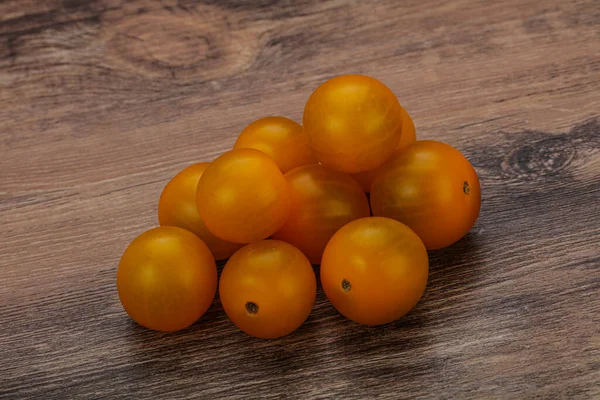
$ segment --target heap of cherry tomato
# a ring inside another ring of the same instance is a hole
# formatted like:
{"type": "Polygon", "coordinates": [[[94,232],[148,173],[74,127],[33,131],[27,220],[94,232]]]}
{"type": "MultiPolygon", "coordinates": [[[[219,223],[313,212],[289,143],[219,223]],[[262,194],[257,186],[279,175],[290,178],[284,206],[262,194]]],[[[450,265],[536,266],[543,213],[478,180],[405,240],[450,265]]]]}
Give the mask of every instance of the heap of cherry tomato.
{"type": "Polygon", "coordinates": [[[428,278],[428,250],[449,246],[463,237],[475,223],[480,209],[480,188],[477,174],[464,156],[451,146],[435,141],[417,140],[413,122],[390,89],[376,79],[359,75],[343,75],[326,81],[313,92],[305,106],[302,125],[283,117],[266,117],[249,124],[241,133],[232,149],[210,162],[191,165],[176,175],[165,187],[158,203],[159,226],[140,235],[127,248],[118,266],[117,287],[121,303],[133,320],[146,327],[161,331],[178,331],[196,322],[209,309],[217,290],[226,315],[244,332],[262,338],[277,338],[295,331],[309,316],[315,301],[317,283],[312,264],[321,264],[320,279],[326,296],[341,314],[359,323],[370,325],[387,324],[408,313],[422,297],[428,278]],[[219,280],[215,260],[227,260],[219,280]]]}

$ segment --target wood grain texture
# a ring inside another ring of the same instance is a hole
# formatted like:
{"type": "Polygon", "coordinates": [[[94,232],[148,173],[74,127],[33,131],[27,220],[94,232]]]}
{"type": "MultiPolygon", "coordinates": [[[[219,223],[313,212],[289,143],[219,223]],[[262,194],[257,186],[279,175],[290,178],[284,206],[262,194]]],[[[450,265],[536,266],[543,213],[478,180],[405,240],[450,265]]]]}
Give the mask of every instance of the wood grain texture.
{"type": "Polygon", "coordinates": [[[103,398],[348,398],[599,398],[600,394],[600,7],[599,1],[477,0],[378,1],[242,0],[3,0],[0,7],[0,398],[103,398]],[[464,152],[480,174],[483,194],[482,213],[474,229],[457,245],[431,253],[431,276],[425,296],[413,312],[397,322],[377,329],[360,326],[338,315],[319,289],[316,308],[304,326],[288,337],[270,342],[241,334],[226,318],[218,300],[197,325],[176,334],[162,334],[143,329],[130,320],[120,306],[115,287],[116,266],[127,244],[139,233],[157,224],[156,207],[160,191],[169,178],[190,163],[210,159],[230,148],[243,126],[264,115],[283,115],[300,120],[304,103],[316,85],[331,76],[349,72],[365,73],[386,82],[413,116],[419,137],[445,141],[464,152]]]}

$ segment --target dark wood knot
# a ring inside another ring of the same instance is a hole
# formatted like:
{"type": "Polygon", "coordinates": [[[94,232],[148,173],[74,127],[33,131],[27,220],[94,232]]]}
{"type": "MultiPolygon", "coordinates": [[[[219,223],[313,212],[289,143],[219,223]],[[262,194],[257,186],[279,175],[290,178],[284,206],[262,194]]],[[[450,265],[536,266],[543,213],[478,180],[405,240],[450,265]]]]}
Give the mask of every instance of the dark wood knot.
{"type": "Polygon", "coordinates": [[[539,177],[553,175],[564,169],[571,163],[577,152],[567,136],[555,136],[525,145],[511,152],[503,165],[503,172],[512,177],[522,179],[535,179],[539,177]]]}
{"type": "Polygon", "coordinates": [[[114,30],[107,42],[107,50],[118,60],[124,61],[129,68],[133,68],[138,72],[146,75],[176,78],[196,77],[211,79],[234,73],[243,67],[255,54],[256,37],[235,31],[224,31],[210,21],[200,16],[181,17],[177,16],[155,16],[143,14],[126,22],[114,30]]]}

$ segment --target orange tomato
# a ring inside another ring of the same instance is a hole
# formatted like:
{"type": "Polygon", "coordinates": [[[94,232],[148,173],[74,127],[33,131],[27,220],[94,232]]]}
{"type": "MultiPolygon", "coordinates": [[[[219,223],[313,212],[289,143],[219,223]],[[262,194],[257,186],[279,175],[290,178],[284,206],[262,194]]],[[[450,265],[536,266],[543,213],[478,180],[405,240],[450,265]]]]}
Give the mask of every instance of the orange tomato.
{"type": "Polygon", "coordinates": [[[127,248],[122,257],[117,270],[117,287],[120,300],[124,308],[131,318],[144,327],[160,331],[174,331],[186,328],[200,318],[209,307],[215,295],[217,283],[217,271],[214,259],[207,246],[195,235],[181,228],[164,226],[152,229],[138,236],[127,248]]]}
{"type": "Polygon", "coordinates": [[[320,275],[323,288],[329,300],[338,311],[348,318],[365,325],[377,325],[389,323],[404,315],[415,306],[423,294],[428,278],[428,257],[426,249],[417,235],[405,225],[389,218],[369,217],[356,220],[347,224],[338,231],[327,245],[323,256],[320,275]]]}
{"type": "MultiPolygon", "coordinates": [[[[403,107],[401,111],[402,115],[402,129],[401,138],[399,143],[397,149],[403,148],[416,141],[416,131],[412,119],[406,110],[403,107]]],[[[365,192],[370,192],[370,188],[373,181],[378,172],[379,168],[352,174],[352,176],[361,186],[365,192]]]]}
{"type": "Polygon", "coordinates": [[[341,227],[352,220],[370,215],[369,203],[363,190],[349,175],[328,169],[320,165],[316,164],[299,167],[285,174],[286,179],[290,185],[292,196],[292,207],[288,218],[280,230],[274,234],[273,238],[285,241],[299,248],[313,264],[319,264],[326,244],[335,232],[341,227]]]}
{"type": "Polygon", "coordinates": [[[253,148],[262,151],[273,159],[279,167],[283,173],[299,166],[316,163],[317,162],[308,146],[308,142],[301,125],[287,118],[278,116],[272,116],[259,119],[248,125],[242,132],[234,144],[234,149],[243,148],[253,148]]]}
{"type": "Polygon", "coordinates": [[[403,148],[407,146],[416,141],[416,131],[414,123],[410,115],[405,108],[401,108],[402,127],[402,131],[400,141],[397,148],[403,148]]]}
{"type": "Polygon", "coordinates": [[[199,182],[196,195],[196,200],[199,213],[209,230],[221,239],[237,243],[248,243],[266,238],[278,230],[283,224],[289,213],[291,200],[289,186],[275,162],[263,152],[253,149],[234,149],[219,156],[207,167],[199,182]]]}
{"type": "Polygon", "coordinates": [[[308,260],[300,250],[289,244],[278,240],[264,240],[247,245],[234,254],[226,264],[221,275],[219,286],[220,298],[224,309],[231,321],[243,331],[258,338],[277,338],[293,332],[304,322],[312,310],[316,295],[316,281],[314,272],[308,260]]]}
{"type": "Polygon", "coordinates": [[[397,147],[401,137],[401,128],[402,120],[400,104],[392,91],[376,79],[360,75],[344,75],[330,79],[318,87],[312,94],[306,104],[303,117],[303,124],[309,143],[317,159],[324,165],[332,169],[348,173],[354,173],[375,169],[384,163],[397,147]]]}
{"type": "Polygon", "coordinates": [[[227,259],[243,245],[240,244],[228,242],[217,237],[208,230],[198,212],[196,204],[196,192],[199,180],[209,163],[205,162],[191,165],[181,171],[167,183],[161,194],[158,206],[158,217],[160,226],[176,226],[190,231],[198,236],[208,247],[216,260],[227,259]]]}
{"type": "Polygon", "coordinates": [[[446,144],[434,141],[418,141],[397,152],[380,170],[371,187],[371,203],[373,214],[393,218],[407,225],[417,233],[429,250],[448,246],[462,238],[473,226],[479,214],[481,198],[479,181],[476,172],[466,158],[457,150],[446,144]]]}

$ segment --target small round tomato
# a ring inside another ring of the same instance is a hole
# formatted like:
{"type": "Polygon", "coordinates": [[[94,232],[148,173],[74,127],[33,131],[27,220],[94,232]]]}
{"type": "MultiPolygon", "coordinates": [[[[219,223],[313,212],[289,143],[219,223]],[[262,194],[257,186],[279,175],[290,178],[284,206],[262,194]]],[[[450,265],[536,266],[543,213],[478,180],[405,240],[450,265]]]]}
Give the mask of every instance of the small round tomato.
{"type": "Polygon", "coordinates": [[[462,238],[473,226],[479,214],[481,199],[479,180],[475,171],[469,162],[459,151],[444,143],[433,141],[418,141],[399,151],[380,169],[371,187],[371,203],[373,214],[392,218],[406,224],[417,233],[429,250],[442,248],[450,245],[462,238]]]}
{"type": "MultiPolygon", "coordinates": [[[[416,141],[416,131],[412,119],[406,110],[402,107],[402,129],[401,138],[397,148],[400,149],[405,147],[416,141]]],[[[365,192],[370,192],[370,188],[373,181],[378,172],[379,168],[352,174],[352,176],[361,186],[365,192]]]]}
{"type": "Polygon", "coordinates": [[[289,213],[291,200],[289,185],[275,162],[263,152],[253,149],[236,149],[225,153],[214,160],[206,169],[199,182],[196,195],[196,200],[199,213],[209,230],[221,239],[237,243],[248,243],[267,238],[282,226],[289,213]]]}
{"type": "Polygon", "coordinates": [[[303,124],[309,143],[317,159],[324,165],[332,169],[348,173],[354,173],[375,169],[386,161],[400,142],[402,120],[400,104],[392,91],[376,79],[360,75],[344,75],[330,79],[318,87],[312,94],[306,104],[303,117],[303,124]]]}
{"type": "Polygon", "coordinates": [[[240,244],[228,242],[217,237],[208,230],[197,210],[196,201],[196,192],[199,180],[209,164],[205,162],[191,165],[181,171],[170,181],[166,185],[160,197],[158,208],[158,217],[160,226],[176,226],[190,231],[198,236],[208,247],[216,260],[227,259],[243,245],[240,244]]]}
{"type": "Polygon", "coordinates": [[[200,318],[210,306],[216,292],[217,280],[217,271],[214,259],[209,249],[197,236],[181,228],[164,226],[149,230],[135,238],[125,251],[118,266],[117,277],[117,287],[120,300],[124,308],[131,318],[142,326],[159,331],[176,331],[188,327],[200,318]]]}
{"type": "Polygon", "coordinates": [[[367,217],[350,222],[339,230],[327,245],[323,256],[320,275],[323,288],[329,300],[338,311],[348,318],[365,325],[377,325],[389,323],[403,316],[417,304],[425,289],[428,278],[428,257],[426,249],[417,235],[405,225],[389,218],[375,217],[367,217]]]}
{"type": "Polygon", "coordinates": [[[317,162],[308,146],[308,142],[301,125],[287,118],[278,116],[272,116],[259,119],[248,125],[242,132],[234,144],[234,149],[243,148],[253,148],[262,151],[273,159],[279,167],[283,173],[299,166],[316,163],[317,162]]]}
{"type": "Polygon", "coordinates": [[[416,141],[416,131],[414,123],[410,115],[403,106],[401,110],[402,126],[402,131],[400,141],[397,148],[403,148],[416,141]]]}
{"type": "Polygon", "coordinates": [[[328,169],[318,164],[297,167],[284,175],[290,185],[292,196],[292,205],[290,214],[281,229],[274,234],[273,238],[285,241],[299,248],[313,264],[319,264],[326,244],[336,231],[350,221],[370,215],[370,209],[367,197],[359,185],[349,175],[328,169]]]}
{"type": "Polygon", "coordinates": [[[300,327],[312,310],[316,295],[316,279],[311,264],[301,251],[289,244],[278,240],[264,240],[247,245],[234,254],[226,264],[221,275],[219,286],[220,299],[224,309],[231,321],[239,328],[250,335],[262,338],[277,338],[288,334],[300,327]]]}

